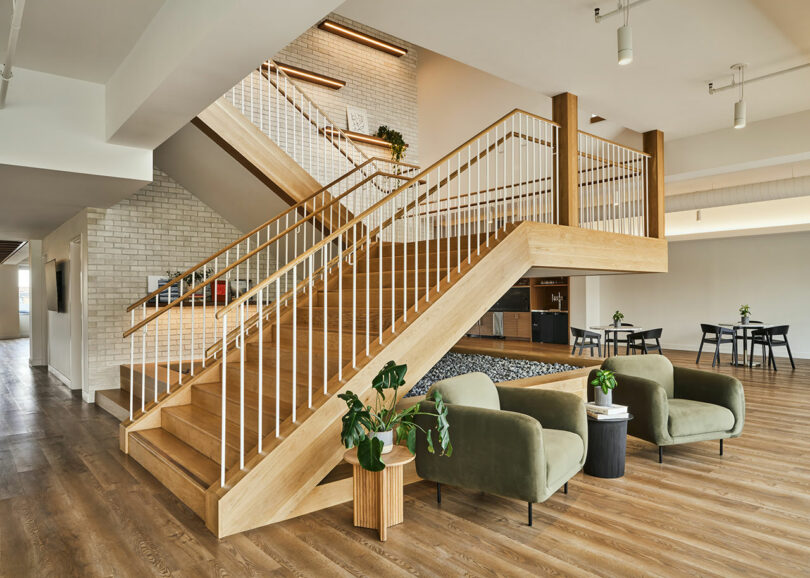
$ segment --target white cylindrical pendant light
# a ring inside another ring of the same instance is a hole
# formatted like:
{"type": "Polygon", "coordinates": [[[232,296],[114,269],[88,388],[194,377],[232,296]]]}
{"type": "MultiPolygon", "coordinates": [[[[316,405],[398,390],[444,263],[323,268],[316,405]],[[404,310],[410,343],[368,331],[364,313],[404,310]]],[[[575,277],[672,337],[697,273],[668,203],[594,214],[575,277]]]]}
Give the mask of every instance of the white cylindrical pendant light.
{"type": "Polygon", "coordinates": [[[744,100],[740,100],[735,102],[734,109],[734,129],[740,129],[746,127],[746,104],[744,100]]]}
{"type": "Polygon", "coordinates": [[[632,34],[632,30],[629,24],[625,24],[617,29],[618,61],[618,65],[627,65],[633,62],[632,34]]]}

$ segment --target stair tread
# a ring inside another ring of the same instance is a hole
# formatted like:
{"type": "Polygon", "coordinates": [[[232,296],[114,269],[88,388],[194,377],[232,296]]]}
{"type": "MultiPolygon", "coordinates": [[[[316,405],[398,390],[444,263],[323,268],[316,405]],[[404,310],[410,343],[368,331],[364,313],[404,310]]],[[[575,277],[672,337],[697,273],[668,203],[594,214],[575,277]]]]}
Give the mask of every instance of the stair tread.
{"type": "Polygon", "coordinates": [[[196,483],[203,488],[207,488],[216,481],[220,474],[220,466],[216,463],[171,433],[161,428],[154,428],[134,432],[132,436],[142,438],[162,454],[164,458],[178,466],[196,483]]]}
{"type": "MultiPolygon", "coordinates": [[[[214,438],[219,441],[221,433],[221,420],[219,416],[193,404],[188,404],[164,408],[163,411],[183,421],[192,427],[197,429],[214,438]]],[[[238,450],[239,446],[239,427],[237,423],[226,420],[226,445],[231,448],[238,450]]],[[[246,440],[250,432],[250,439],[253,439],[255,432],[250,423],[245,423],[246,440]]],[[[246,449],[252,447],[249,443],[246,449]]]]}

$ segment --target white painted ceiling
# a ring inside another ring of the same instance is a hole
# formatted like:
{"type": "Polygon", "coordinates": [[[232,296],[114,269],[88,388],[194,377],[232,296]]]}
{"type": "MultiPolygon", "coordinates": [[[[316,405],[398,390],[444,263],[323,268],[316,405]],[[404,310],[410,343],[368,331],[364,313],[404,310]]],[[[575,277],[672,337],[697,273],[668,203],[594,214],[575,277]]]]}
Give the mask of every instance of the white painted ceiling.
{"type": "MultiPolygon", "coordinates": [[[[15,62],[20,67],[98,83],[105,83],[130,51],[145,28],[163,4],[165,0],[26,0],[15,62]]],[[[12,11],[12,0],[0,0],[0,58],[5,58],[12,11]]]]}
{"type": "MultiPolygon", "coordinates": [[[[634,39],[634,63],[623,68],[616,64],[616,28],[620,23],[617,17],[595,24],[592,10],[599,6],[604,14],[617,6],[612,0],[423,0],[347,0],[338,13],[546,95],[567,91],[579,95],[581,107],[637,131],[661,129],[669,140],[729,127],[736,95],[732,90],[710,97],[706,86],[710,79],[722,85],[730,79],[729,66],[737,62],[749,63],[748,78],[810,61],[810,0],[653,0],[633,9],[630,18],[634,39]]],[[[785,115],[810,108],[810,68],[746,88],[749,122],[785,115]]]]}

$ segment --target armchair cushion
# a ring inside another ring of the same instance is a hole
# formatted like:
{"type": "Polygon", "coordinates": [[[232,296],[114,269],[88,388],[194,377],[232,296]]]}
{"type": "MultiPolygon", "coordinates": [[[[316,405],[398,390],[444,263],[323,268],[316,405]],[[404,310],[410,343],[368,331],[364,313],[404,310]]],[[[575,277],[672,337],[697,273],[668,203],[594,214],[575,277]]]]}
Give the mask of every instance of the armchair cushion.
{"type": "Polygon", "coordinates": [[[646,355],[641,357],[637,356],[610,357],[603,362],[602,369],[607,369],[620,374],[644,378],[658,383],[664,390],[668,398],[672,398],[674,394],[674,372],[672,364],[664,355],[646,355]]]}
{"type": "Polygon", "coordinates": [[[719,405],[697,401],[676,398],[669,400],[669,412],[668,427],[672,438],[686,436],[702,435],[712,432],[726,432],[733,429],[735,422],[734,414],[728,409],[719,405]]]}
{"type": "Polygon", "coordinates": [[[445,403],[496,410],[501,409],[498,392],[493,382],[485,373],[475,372],[438,381],[432,385],[431,390],[438,390],[445,403]]]}
{"type": "Polygon", "coordinates": [[[733,428],[729,428],[731,437],[736,437],[742,432],[745,414],[745,403],[743,386],[741,382],[732,376],[689,368],[674,367],[675,383],[675,393],[678,398],[704,402],[721,406],[730,410],[734,417],[735,421],[733,428]]]}
{"type": "Polygon", "coordinates": [[[581,468],[585,457],[585,447],[583,439],[578,435],[569,431],[543,428],[543,447],[545,452],[546,466],[546,486],[550,488],[557,488],[567,481],[571,476],[581,468]]]}

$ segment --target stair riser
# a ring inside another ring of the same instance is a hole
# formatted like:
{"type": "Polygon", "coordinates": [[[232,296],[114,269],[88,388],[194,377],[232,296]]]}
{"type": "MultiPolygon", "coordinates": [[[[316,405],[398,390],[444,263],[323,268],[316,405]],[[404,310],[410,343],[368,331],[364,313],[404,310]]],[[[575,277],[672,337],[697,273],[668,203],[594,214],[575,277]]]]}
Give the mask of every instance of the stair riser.
{"type": "MultiPolygon", "coordinates": [[[[197,406],[221,417],[221,396],[195,389],[192,392],[192,403],[197,406]]],[[[257,407],[258,401],[256,391],[246,392],[245,407],[244,412],[246,424],[251,424],[251,429],[258,431],[258,417],[259,413],[257,407]]],[[[263,404],[263,427],[266,435],[275,422],[275,399],[265,396],[263,404]]],[[[237,424],[240,411],[240,405],[238,400],[233,400],[229,396],[226,407],[227,420],[237,424]]],[[[282,420],[291,414],[291,405],[285,402],[280,404],[280,414],[282,420]]]]}

